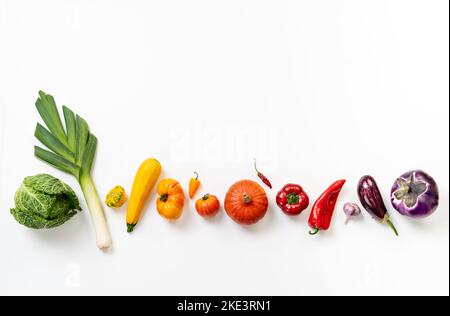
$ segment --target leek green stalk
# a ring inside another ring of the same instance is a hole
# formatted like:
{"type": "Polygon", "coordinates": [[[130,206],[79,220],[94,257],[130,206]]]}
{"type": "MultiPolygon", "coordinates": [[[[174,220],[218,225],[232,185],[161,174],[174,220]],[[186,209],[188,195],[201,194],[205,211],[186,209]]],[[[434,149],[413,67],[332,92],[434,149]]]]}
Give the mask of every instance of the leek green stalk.
{"type": "Polygon", "coordinates": [[[106,249],[110,247],[112,242],[103,209],[101,200],[100,200],[91,175],[91,171],[97,147],[97,139],[89,130],[88,125],[84,119],[76,114],[66,106],[63,106],[63,112],[65,124],[65,129],[64,127],[55,102],[52,96],[40,90],[39,97],[36,102],[36,107],[46,126],[46,128],[38,122],[35,131],[35,136],[47,149],[35,146],[35,156],[62,171],[72,175],[78,180],[91,214],[96,232],[97,246],[101,249],[106,249]]]}

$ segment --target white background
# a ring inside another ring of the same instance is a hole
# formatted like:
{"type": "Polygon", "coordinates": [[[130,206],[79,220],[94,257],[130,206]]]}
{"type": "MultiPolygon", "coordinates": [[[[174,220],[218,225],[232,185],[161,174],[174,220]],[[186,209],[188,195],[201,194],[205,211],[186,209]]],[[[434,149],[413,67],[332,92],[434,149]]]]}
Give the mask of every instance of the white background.
{"type": "Polygon", "coordinates": [[[0,208],[0,294],[55,294],[266,295],[368,294],[420,295],[449,295],[449,4],[446,0],[420,1],[243,1],[50,1],[0,0],[0,208]],[[125,211],[105,209],[115,244],[109,254],[97,251],[88,211],[53,231],[32,231],[18,225],[9,214],[15,191],[25,176],[46,172],[65,180],[82,196],[76,181],[33,158],[33,129],[39,118],[34,106],[39,88],[55,96],[58,105],[66,104],[85,117],[100,141],[94,175],[102,198],[117,183],[130,190],[136,169],[145,158],[156,157],[162,162],[165,177],[174,177],[186,185],[193,171],[199,171],[203,185],[200,193],[212,192],[223,198],[229,185],[243,177],[257,180],[252,169],[252,157],[258,157],[261,169],[272,179],[276,190],[268,192],[273,205],[265,219],[253,227],[243,229],[223,214],[209,222],[197,216],[190,202],[180,222],[168,223],[156,214],[154,195],[133,235],[126,234],[125,211]],[[400,237],[366,215],[344,227],[343,202],[356,201],[356,185],[361,175],[372,174],[378,181],[387,202],[392,182],[403,172],[421,167],[435,177],[441,189],[441,208],[427,220],[411,220],[390,209],[400,237]],[[275,191],[288,181],[301,183],[313,201],[329,184],[342,177],[349,180],[340,198],[331,230],[314,237],[307,235],[309,210],[297,218],[287,218],[274,205],[275,191]]]}

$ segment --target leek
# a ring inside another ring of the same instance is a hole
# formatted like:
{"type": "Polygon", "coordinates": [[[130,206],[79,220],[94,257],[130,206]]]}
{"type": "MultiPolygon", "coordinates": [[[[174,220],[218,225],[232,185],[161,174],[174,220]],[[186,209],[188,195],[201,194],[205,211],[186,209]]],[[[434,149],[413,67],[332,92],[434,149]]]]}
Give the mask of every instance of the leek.
{"type": "Polygon", "coordinates": [[[36,102],[36,107],[46,126],[46,128],[38,122],[35,131],[35,136],[47,149],[35,146],[35,156],[62,171],[72,175],[77,179],[83,192],[86,201],[93,221],[96,233],[97,245],[100,249],[106,249],[110,247],[112,242],[103,209],[95,186],[91,175],[91,171],[97,147],[97,139],[89,130],[88,125],[84,119],[77,115],[67,107],[63,105],[63,111],[65,127],[64,127],[55,102],[52,96],[40,91],[39,96],[36,102]]]}

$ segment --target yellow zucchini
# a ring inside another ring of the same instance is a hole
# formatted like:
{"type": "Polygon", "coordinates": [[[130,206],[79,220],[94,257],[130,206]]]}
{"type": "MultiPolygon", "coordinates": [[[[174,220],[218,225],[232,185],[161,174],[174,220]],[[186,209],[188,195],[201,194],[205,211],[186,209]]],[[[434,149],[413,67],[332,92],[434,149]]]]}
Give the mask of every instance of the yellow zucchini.
{"type": "Polygon", "coordinates": [[[127,210],[127,230],[130,234],[133,231],[140,218],[144,205],[161,173],[162,168],[160,163],[155,159],[148,159],[142,163],[135,177],[133,186],[127,210]]]}

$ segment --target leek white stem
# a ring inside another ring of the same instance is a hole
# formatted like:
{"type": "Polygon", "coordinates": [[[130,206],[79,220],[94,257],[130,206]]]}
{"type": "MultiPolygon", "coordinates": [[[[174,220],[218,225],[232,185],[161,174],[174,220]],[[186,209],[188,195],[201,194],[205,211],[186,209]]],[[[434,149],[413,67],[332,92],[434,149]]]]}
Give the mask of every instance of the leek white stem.
{"type": "Polygon", "coordinates": [[[112,242],[109,230],[107,224],[101,201],[99,197],[93,181],[91,175],[83,175],[80,179],[80,184],[92,218],[94,223],[96,234],[97,245],[99,249],[106,250],[111,246],[112,242]]]}

